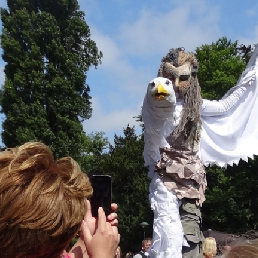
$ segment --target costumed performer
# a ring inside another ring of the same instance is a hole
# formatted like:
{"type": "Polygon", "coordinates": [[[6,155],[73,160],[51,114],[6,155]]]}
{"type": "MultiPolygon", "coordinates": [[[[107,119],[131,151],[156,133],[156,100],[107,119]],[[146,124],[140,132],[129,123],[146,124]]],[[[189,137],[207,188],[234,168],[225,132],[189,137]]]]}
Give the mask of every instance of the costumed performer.
{"type": "Polygon", "coordinates": [[[258,126],[256,120],[258,107],[256,80],[258,48],[257,45],[245,70],[240,77],[236,86],[229,90],[221,100],[217,101],[206,100],[201,98],[201,90],[198,82],[197,73],[199,64],[193,53],[185,53],[182,48],[173,49],[163,58],[157,77],[149,83],[142,109],[142,117],[144,124],[144,153],[145,165],[149,167],[149,176],[152,180],[150,186],[150,192],[149,196],[152,210],[154,211],[153,234],[152,244],[149,250],[150,257],[168,257],[181,258],[183,252],[183,257],[202,257],[201,243],[204,239],[200,228],[201,222],[201,213],[200,208],[205,199],[206,177],[204,165],[215,164],[222,166],[237,164],[241,158],[245,160],[258,153],[258,145],[254,143],[258,138],[258,126]]]}

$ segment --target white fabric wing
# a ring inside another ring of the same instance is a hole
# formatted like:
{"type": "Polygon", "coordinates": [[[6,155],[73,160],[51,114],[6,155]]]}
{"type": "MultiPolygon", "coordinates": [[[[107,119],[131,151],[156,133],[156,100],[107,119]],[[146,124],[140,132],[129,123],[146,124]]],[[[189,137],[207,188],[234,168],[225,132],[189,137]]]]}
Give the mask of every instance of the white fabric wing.
{"type": "Polygon", "coordinates": [[[219,110],[214,110],[214,114],[212,115],[213,110],[202,114],[202,131],[200,145],[200,156],[205,166],[212,164],[216,164],[222,167],[226,167],[228,165],[238,164],[239,160],[242,159],[247,161],[248,157],[253,158],[253,155],[258,155],[258,82],[257,78],[258,66],[258,44],[257,44],[253,54],[245,70],[239,80],[236,86],[229,91],[222,100],[224,99],[234,91],[245,88],[245,90],[236,104],[234,103],[232,108],[226,113],[220,114],[219,110]]]}

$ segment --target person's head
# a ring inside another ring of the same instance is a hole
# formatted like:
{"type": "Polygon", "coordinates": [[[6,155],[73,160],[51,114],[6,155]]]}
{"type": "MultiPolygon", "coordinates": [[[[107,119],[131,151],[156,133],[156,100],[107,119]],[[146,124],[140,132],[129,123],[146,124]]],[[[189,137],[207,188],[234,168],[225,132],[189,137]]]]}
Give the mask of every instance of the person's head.
{"type": "Polygon", "coordinates": [[[225,245],[221,247],[221,251],[223,254],[227,252],[231,249],[231,246],[228,244],[225,245]]]}
{"type": "Polygon", "coordinates": [[[122,247],[118,246],[115,254],[115,258],[121,258],[122,255],[121,248],[122,247]]]}
{"type": "Polygon", "coordinates": [[[217,251],[217,247],[215,238],[211,237],[207,237],[206,239],[205,237],[205,240],[203,244],[203,252],[204,256],[208,257],[212,257],[216,255],[217,251]]]}
{"type": "Polygon", "coordinates": [[[149,247],[150,247],[152,239],[150,238],[145,238],[142,242],[142,251],[145,252],[146,252],[149,247]]]}
{"type": "Polygon", "coordinates": [[[231,246],[231,247],[228,251],[224,253],[224,258],[258,258],[258,239],[254,240],[249,240],[237,243],[237,244],[231,246]]]}
{"type": "Polygon", "coordinates": [[[92,193],[92,188],[86,174],[82,173],[78,164],[72,158],[67,157],[54,161],[52,153],[48,147],[42,143],[38,142],[29,142],[19,147],[6,150],[0,153],[0,257],[11,258],[27,257],[32,258],[44,257],[55,258],[59,256],[78,231],[82,220],[86,211],[86,200],[92,193]]]}
{"type": "Polygon", "coordinates": [[[173,49],[172,47],[166,55],[162,58],[160,67],[158,71],[158,77],[163,77],[168,79],[172,81],[177,98],[184,98],[184,104],[179,123],[171,135],[176,139],[181,138],[185,141],[184,145],[192,146],[193,141],[199,142],[200,138],[200,133],[202,125],[201,120],[200,109],[202,102],[201,93],[201,89],[198,81],[197,74],[199,65],[197,59],[193,53],[184,51],[184,48],[179,48],[173,49]]]}
{"type": "Polygon", "coordinates": [[[133,258],[134,254],[133,252],[128,252],[127,254],[126,252],[125,258],[133,258]]]}

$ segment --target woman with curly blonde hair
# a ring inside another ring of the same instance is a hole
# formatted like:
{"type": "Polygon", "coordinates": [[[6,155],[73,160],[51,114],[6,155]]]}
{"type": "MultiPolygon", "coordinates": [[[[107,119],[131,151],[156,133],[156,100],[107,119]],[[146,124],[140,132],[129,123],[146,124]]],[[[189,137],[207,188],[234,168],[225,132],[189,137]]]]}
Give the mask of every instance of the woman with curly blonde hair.
{"type": "MultiPolygon", "coordinates": [[[[105,254],[101,257],[113,257],[119,241],[119,235],[116,228],[106,221],[103,210],[99,209],[100,218],[95,229],[87,222],[85,216],[89,204],[87,200],[92,194],[92,188],[89,179],[86,174],[82,172],[78,164],[70,157],[66,157],[55,161],[49,148],[41,142],[29,142],[19,147],[11,149],[7,149],[0,153],[0,258],[38,258],[42,257],[55,258],[61,257],[63,251],[70,241],[76,235],[82,224],[82,229],[84,236],[85,248],[91,258],[101,254],[99,250],[94,250],[96,243],[103,243],[103,235],[101,239],[98,228],[105,232],[111,237],[105,239],[106,247],[105,254]]],[[[113,212],[112,217],[116,220],[117,216],[113,212]]],[[[73,257],[80,257],[78,254],[73,257]]]]}
{"type": "Polygon", "coordinates": [[[203,253],[205,258],[211,258],[215,256],[217,252],[217,247],[215,238],[211,237],[207,237],[206,239],[205,237],[205,240],[203,244],[203,253]]]}

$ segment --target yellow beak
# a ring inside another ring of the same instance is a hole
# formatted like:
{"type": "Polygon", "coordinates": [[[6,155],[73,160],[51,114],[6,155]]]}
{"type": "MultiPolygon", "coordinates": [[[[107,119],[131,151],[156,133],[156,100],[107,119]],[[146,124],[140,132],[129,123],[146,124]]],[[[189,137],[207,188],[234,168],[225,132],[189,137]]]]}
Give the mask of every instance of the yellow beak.
{"type": "Polygon", "coordinates": [[[168,93],[165,89],[163,85],[159,84],[158,84],[157,88],[157,92],[159,93],[163,93],[165,95],[169,94],[168,93]]]}
{"type": "Polygon", "coordinates": [[[165,100],[167,95],[169,95],[169,94],[165,89],[163,85],[159,83],[155,91],[154,95],[156,100],[165,100]]]}

